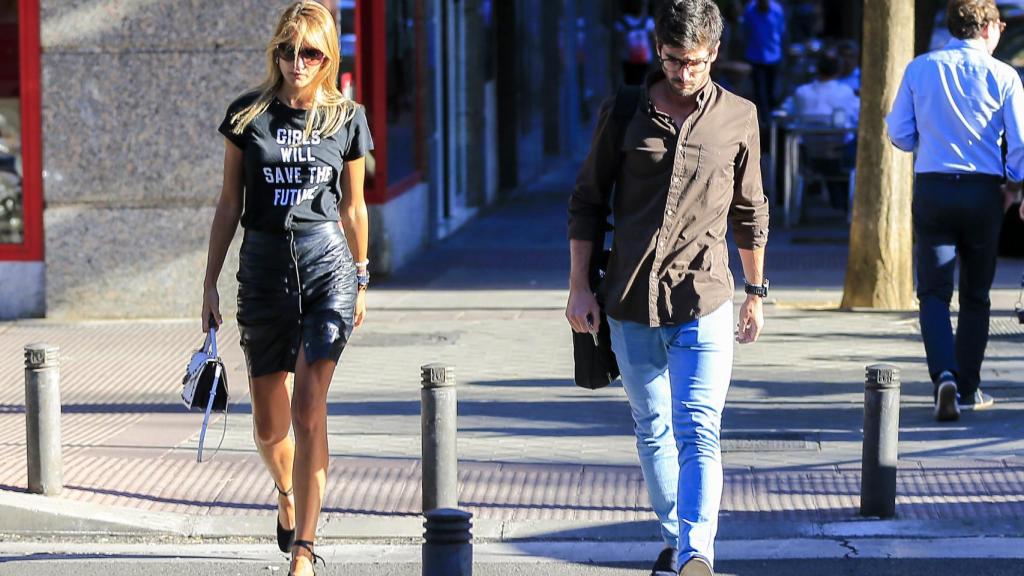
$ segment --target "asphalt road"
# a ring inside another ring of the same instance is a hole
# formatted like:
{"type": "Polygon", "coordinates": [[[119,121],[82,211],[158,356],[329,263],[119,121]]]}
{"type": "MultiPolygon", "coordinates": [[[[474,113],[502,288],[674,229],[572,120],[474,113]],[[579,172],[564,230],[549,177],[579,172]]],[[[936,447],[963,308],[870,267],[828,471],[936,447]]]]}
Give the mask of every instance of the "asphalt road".
{"type": "MultiPolygon", "coordinates": [[[[1024,539],[1015,537],[991,538],[911,538],[787,539],[720,542],[718,572],[722,576],[854,576],[934,576],[942,574],[969,574],[979,576],[1024,576],[1024,539]]],[[[0,576],[124,576],[131,575],[162,576],[284,576],[287,572],[287,558],[266,543],[226,542],[211,543],[120,541],[101,538],[68,542],[10,539],[0,540],[0,576]]],[[[657,542],[509,542],[474,545],[474,576],[647,576],[651,561],[661,547],[657,542]]],[[[318,576],[421,576],[420,546],[400,543],[325,544],[318,549],[328,561],[317,569],[318,576]]]]}
{"type": "MultiPolygon", "coordinates": [[[[916,559],[897,560],[889,559],[806,559],[801,560],[745,561],[724,561],[718,566],[720,576],[848,576],[861,575],[884,576],[934,576],[940,574],[970,574],[976,576],[1019,576],[1024,573],[1024,562],[1016,559],[971,559],[957,560],[935,559],[924,560],[916,559]]],[[[0,558],[0,575],[37,576],[132,576],[144,574],[148,576],[247,576],[251,575],[284,576],[288,567],[284,563],[211,561],[204,559],[161,560],[133,558],[74,560],[41,557],[10,561],[0,558]]],[[[577,576],[647,576],[649,567],[645,564],[606,566],[575,564],[486,564],[474,567],[473,576],[537,576],[542,575],[577,576]]],[[[421,576],[420,565],[407,564],[334,564],[318,568],[318,576],[421,576]]]]}

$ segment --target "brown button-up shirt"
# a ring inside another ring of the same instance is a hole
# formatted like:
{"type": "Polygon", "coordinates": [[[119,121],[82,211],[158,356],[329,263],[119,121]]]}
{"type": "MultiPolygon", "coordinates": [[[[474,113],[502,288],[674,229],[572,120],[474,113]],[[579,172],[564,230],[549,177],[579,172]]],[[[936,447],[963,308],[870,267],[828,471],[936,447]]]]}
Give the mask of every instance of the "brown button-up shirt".
{"type": "Polygon", "coordinates": [[[671,118],[655,108],[648,89],[665,75],[659,71],[649,76],[641,94],[638,109],[626,127],[620,148],[614,125],[614,98],[603,106],[589,153],[580,171],[569,205],[569,238],[593,241],[611,205],[615,228],[607,274],[602,285],[606,311],[612,318],[655,326],[684,324],[709,313],[733,298],[734,284],[728,263],[727,222],[731,222],[734,240],[739,248],[754,249],[765,246],[768,233],[768,204],[761,185],[759,131],[755,105],[710,81],[697,95],[697,108],[678,130],[671,118]]]}

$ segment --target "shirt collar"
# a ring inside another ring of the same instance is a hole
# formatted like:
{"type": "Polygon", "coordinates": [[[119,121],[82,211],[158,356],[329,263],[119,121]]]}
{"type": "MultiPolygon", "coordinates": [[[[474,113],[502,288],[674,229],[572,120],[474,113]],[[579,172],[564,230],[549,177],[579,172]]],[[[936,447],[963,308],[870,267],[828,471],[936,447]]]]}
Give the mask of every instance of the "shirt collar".
{"type": "Polygon", "coordinates": [[[979,50],[988,54],[986,43],[983,38],[961,39],[953,37],[946,43],[946,48],[953,49],[958,49],[965,48],[979,50]]]}
{"type": "MultiPolygon", "coordinates": [[[[645,102],[648,114],[653,114],[655,110],[653,101],[650,97],[650,89],[657,82],[666,78],[664,71],[660,69],[653,69],[646,77],[643,86],[643,99],[640,101],[645,102]]],[[[702,110],[710,97],[714,89],[715,83],[709,78],[706,83],[696,95],[698,109],[702,110]]]]}

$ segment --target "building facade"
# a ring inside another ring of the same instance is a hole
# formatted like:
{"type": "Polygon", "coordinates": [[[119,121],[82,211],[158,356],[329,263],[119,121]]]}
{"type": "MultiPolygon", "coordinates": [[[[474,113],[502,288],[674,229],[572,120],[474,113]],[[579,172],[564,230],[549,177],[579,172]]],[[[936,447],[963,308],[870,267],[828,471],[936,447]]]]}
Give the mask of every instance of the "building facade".
{"type": "MultiPolygon", "coordinates": [[[[74,318],[187,317],[199,311],[209,229],[221,184],[223,142],[215,130],[231,100],[263,79],[263,50],[286,0],[183,2],[167,0],[0,0],[0,319],[27,317],[74,318]]],[[[368,162],[367,197],[371,212],[371,269],[378,274],[391,272],[497,200],[540,176],[558,158],[582,154],[595,102],[610,90],[602,41],[607,22],[605,10],[583,0],[323,0],[336,13],[344,63],[339,83],[366,107],[376,147],[368,162]]],[[[238,236],[219,282],[224,313],[233,314],[238,236]]]]}

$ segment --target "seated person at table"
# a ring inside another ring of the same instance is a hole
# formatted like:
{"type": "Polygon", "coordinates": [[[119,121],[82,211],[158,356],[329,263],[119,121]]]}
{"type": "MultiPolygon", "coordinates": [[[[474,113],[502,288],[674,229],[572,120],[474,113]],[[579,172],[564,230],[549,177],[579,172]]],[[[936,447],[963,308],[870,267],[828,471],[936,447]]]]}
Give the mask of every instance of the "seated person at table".
{"type": "Polygon", "coordinates": [[[856,126],[859,118],[860,101],[850,86],[840,81],[841,63],[837,57],[827,53],[818,61],[818,77],[815,81],[799,86],[793,95],[783,105],[787,112],[803,119],[818,119],[826,123],[832,123],[835,110],[842,110],[848,126],[856,126]]]}
{"type": "MultiPolygon", "coordinates": [[[[798,87],[795,93],[784,103],[783,108],[798,121],[832,126],[855,127],[859,120],[860,101],[850,86],[839,81],[841,63],[836,56],[827,53],[818,61],[818,79],[798,87]]],[[[856,136],[853,132],[842,134],[810,135],[803,137],[805,162],[810,169],[819,174],[847,175],[856,163],[856,136]]],[[[830,203],[834,208],[846,210],[848,201],[847,190],[843,182],[829,181],[830,203]]]]}

